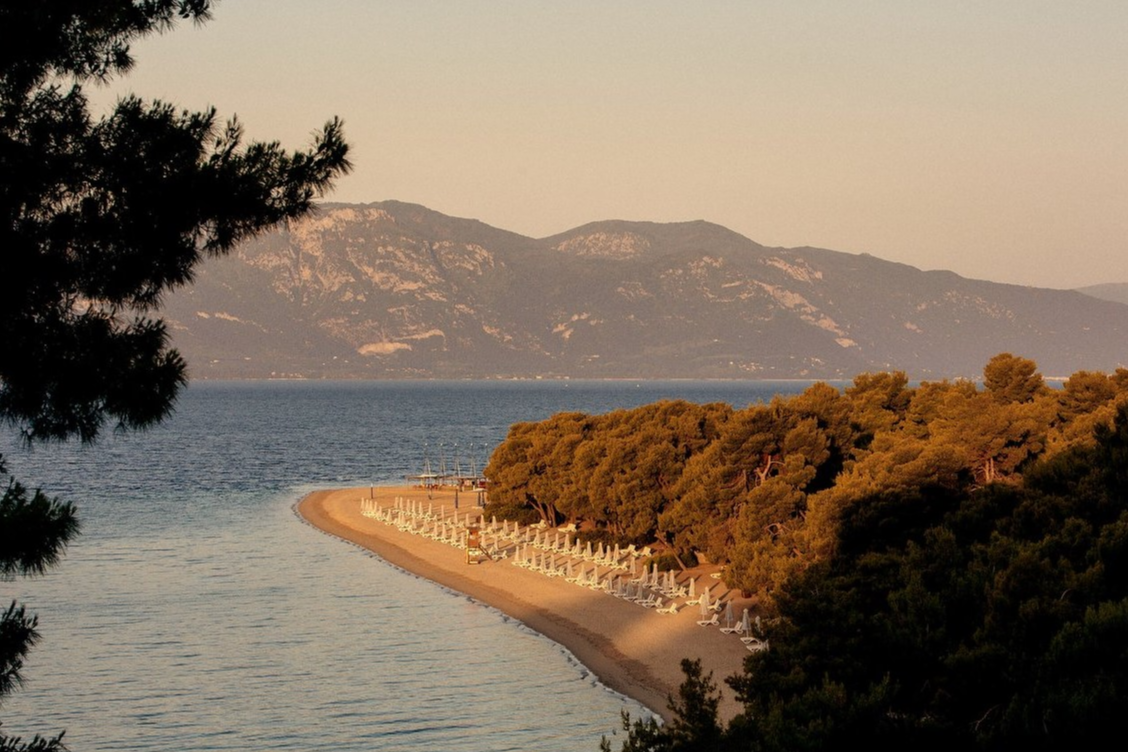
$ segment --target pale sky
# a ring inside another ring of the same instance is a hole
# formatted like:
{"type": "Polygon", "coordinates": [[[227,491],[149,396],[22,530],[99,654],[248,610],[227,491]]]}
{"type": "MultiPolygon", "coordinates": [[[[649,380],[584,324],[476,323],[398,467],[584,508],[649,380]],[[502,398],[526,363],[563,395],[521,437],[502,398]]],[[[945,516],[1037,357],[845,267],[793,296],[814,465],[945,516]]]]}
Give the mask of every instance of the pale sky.
{"type": "Polygon", "coordinates": [[[1127,280],[1127,26],[1126,1],[861,2],[788,0],[731,2],[541,2],[321,0],[224,0],[204,26],[187,25],[134,46],[136,70],[94,99],[102,105],[126,90],[194,109],[215,106],[223,117],[237,114],[251,136],[298,148],[333,114],[344,118],[355,169],[328,199],[347,203],[399,199],[539,238],[595,220],[710,220],[770,246],[821,246],[994,281],[1061,288],[1127,280]]]}

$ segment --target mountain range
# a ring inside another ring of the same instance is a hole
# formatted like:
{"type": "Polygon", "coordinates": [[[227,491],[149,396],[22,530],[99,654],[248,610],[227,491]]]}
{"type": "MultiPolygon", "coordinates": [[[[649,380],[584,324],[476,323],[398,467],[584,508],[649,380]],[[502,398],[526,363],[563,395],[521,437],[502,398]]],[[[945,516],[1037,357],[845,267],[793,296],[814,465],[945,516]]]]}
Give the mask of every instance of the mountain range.
{"type": "Polygon", "coordinates": [[[1129,304],[1129,283],[1107,283],[1077,288],[1076,290],[1090,296],[1105,300],[1115,301],[1125,304],[1129,304]]]}
{"type": "Polygon", "coordinates": [[[916,378],[977,377],[992,354],[1006,351],[1035,360],[1046,376],[1067,375],[1079,369],[1111,370],[1127,363],[1127,305],[1072,291],[1033,288],[968,279],[946,271],[926,271],[869,256],[815,248],[768,248],[721,226],[703,221],[668,223],[602,221],[539,240],[394,200],[364,205],[321,204],[311,216],[256,239],[201,267],[193,284],[170,295],[163,308],[176,346],[187,358],[193,378],[849,378],[860,372],[899,369],[916,378]]]}

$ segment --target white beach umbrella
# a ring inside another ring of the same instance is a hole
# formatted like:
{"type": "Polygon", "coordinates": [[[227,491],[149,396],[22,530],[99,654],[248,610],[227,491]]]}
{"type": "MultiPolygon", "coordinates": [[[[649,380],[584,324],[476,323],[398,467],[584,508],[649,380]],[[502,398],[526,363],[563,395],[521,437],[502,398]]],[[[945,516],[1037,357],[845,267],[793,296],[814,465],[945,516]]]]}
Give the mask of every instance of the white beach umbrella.
{"type": "Polygon", "coordinates": [[[689,585],[688,595],[691,600],[697,597],[696,588],[696,578],[692,578],[689,585]]]}
{"type": "Polygon", "coordinates": [[[592,548],[591,541],[588,541],[586,546],[585,555],[585,559],[589,561],[593,559],[593,552],[592,548]]]}
{"type": "Polygon", "coordinates": [[[726,631],[728,632],[732,629],[734,618],[732,602],[726,602],[725,617],[726,631]]]}
{"type": "Polygon", "coordinates": [[[699,600],[699,610],[703,619],[707,619],[710,611],[707,593],[708,593],[708,588],[706,593],[702,594],[699,600]]]}
{"type": "Polygon", "coordinates": [[[740,631],[742,635],[747,637],[751,635],[751,628],[748,608],[744,608],[743,612],[740,631]]]}

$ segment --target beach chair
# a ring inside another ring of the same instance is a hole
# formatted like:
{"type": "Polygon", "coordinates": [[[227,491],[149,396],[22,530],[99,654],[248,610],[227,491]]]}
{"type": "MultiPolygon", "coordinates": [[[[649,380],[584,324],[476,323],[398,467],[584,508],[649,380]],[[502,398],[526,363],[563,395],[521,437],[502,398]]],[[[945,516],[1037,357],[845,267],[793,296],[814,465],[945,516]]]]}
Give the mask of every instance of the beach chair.
{"type": "Polygon", "coordinates": [[[677,613],[679,609],[678,603],[671,601],[667,607],[656,606],[656,612],[660,614],[670,614],[672,615],[677,613]]]}
{"type": "Polygon", "coordinates": [[[719,616],[715,613],[708,619],[698,620],[697,624],[704,627],[717,626],[719,625],[719,616]]]}
{"type": "Polygon", "coordinates": [[[745,644],[746,648],[751,652],[767,651],[769,647],[769,641],[753,637],[747,641],[744,637],[742,640],[745,644]]]}

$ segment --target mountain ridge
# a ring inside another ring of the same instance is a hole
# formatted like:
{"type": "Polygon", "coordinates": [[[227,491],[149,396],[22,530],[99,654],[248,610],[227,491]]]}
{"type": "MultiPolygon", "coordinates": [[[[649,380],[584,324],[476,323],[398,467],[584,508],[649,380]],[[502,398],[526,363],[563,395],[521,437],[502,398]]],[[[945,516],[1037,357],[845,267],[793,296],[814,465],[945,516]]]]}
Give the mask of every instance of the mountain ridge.
{"type": "Polygon", "coordinates": [[[1048,375],[1066,375],[1078,369],[1110,370],[1125,364],[1126,306],[1075,293],[971,280],[944,270],[927,271],[870,256],[809,247],[770,248],[705,219],[672,223],[601,220],[543,238],[533,238],[401,201],[361,204],[323,203],[313,215],[241,246],[227,258],[207,261],[193,286],[170,295],[166,308],[174,339],[197,378],[492,378],[533,377],[643,378],[849,378],[863,371],[900,369],[917,378],[976,376],[991,355],[1006,350],[1035,359],[1048,375]]]}

